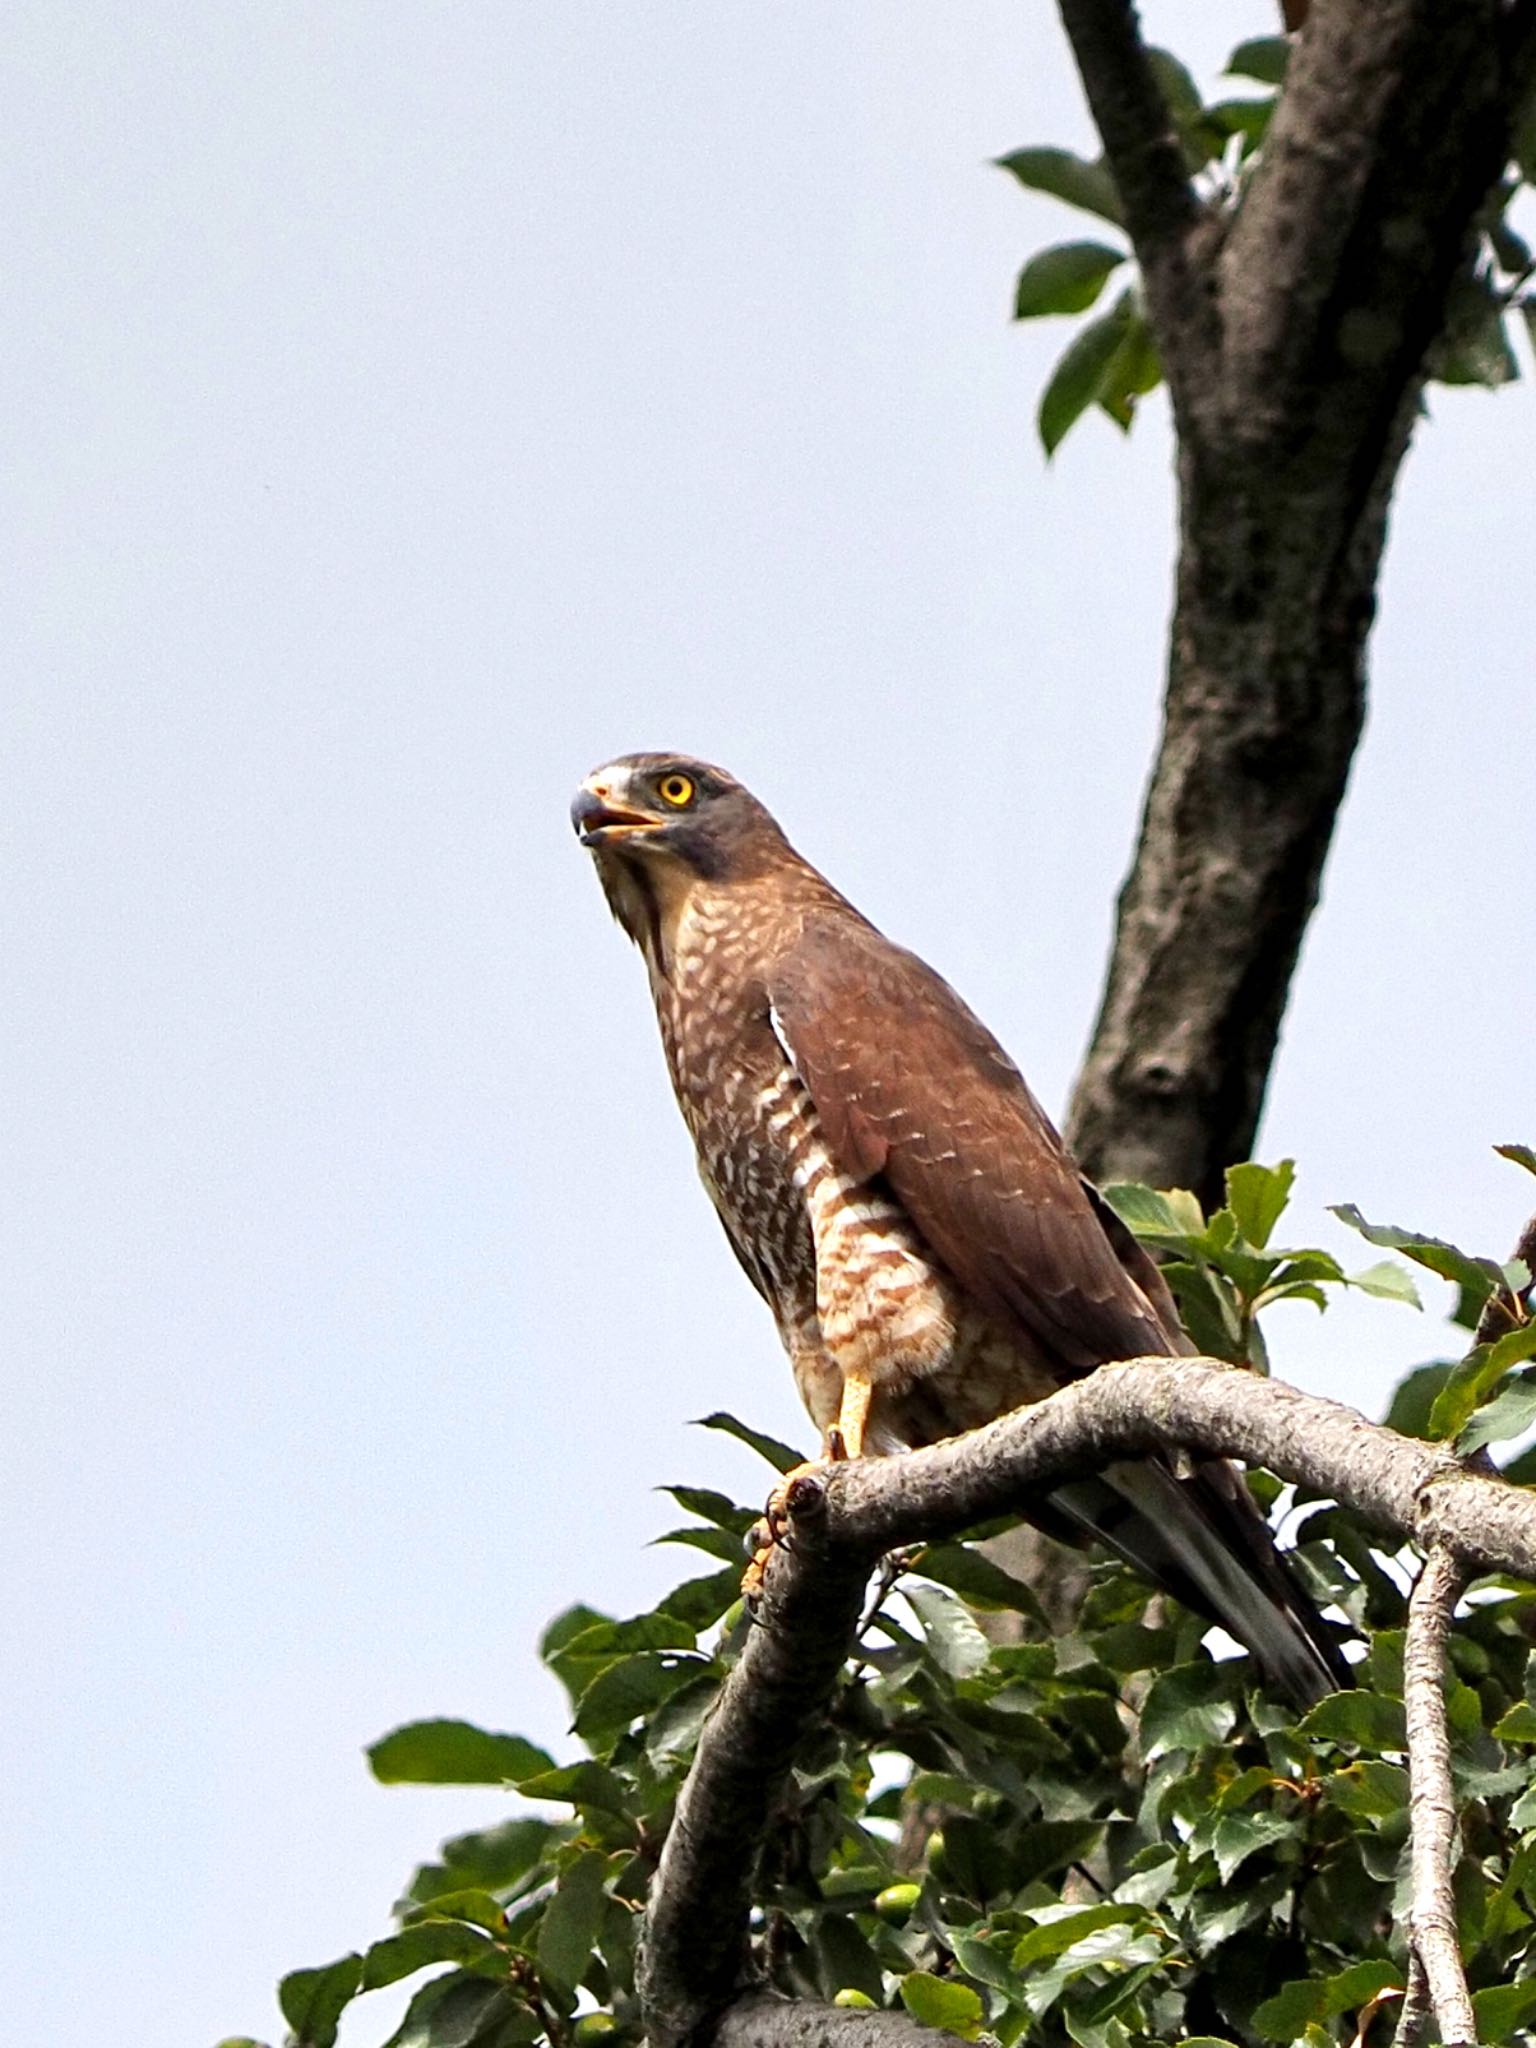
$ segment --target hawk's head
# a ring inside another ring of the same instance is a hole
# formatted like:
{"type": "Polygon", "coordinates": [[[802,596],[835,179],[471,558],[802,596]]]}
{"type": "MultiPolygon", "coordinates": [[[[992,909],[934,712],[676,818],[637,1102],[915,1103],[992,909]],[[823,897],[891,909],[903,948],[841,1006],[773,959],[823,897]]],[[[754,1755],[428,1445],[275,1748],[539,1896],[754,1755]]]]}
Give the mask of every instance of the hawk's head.
{"type": "Polygon", "coordinates": [[[612,909],[631,937],[643,946],[700,881],[722,884],[749,879],[792,855],[772,815],[744,787],[719,768],[682,755],[643,753],[622,757],[591,773],[582,784],[572,805],[572,822],[584,846],[593,853],[612,909]]]}

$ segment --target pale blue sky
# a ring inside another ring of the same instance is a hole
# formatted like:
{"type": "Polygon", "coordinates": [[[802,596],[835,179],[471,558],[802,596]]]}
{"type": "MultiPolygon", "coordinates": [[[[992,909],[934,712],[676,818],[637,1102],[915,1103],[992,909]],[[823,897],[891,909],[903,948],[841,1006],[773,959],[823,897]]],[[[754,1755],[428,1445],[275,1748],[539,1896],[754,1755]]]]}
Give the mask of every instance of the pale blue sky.
{"type": "MultiPolygon", "coordinates": [[[[808,1441],[770,1325],[717,1233],[666,1090],[643,982],[565,822],[575,781],[617,751],[676,745],[726,762],[870,915],[953,978],[1059,1110],[1088,1030],[1156,723],[1170,564],[1169,442],[1160,398],[1130,442],[1090,419],[1047,471],[1031,416],[1061,326],[1009,327],[1011,275],[1033,246],[1094,230],[985,166],[1011,146],[1087,136],[1052,15],[1041,3],[399,5],[19,3],[8,22],[5,731],[6,1601],[7,2030],[17,2040],[203,2046],[227,2031],[276,2038],[275,1977],[381,1933],[398,1882],[443,1833],[500,1815],[497,1796],[377,1789],[360,1748],[399,1720],[446,1711],[563,1743],[560,1702],[531,1655],[541,1621],[578,1596],[627,1612],[683,1569],[644,1545],[672,1516],[652,1488],[682,1478],[756,1492],[760,1468],[686,1420],[722,1403],[808,1441]]],[[[1337,1200],[1503,1250],[1532,1196],[1492,1143],[1532,1137],[1530,397],[1436,394],[1394,521],[1370,727],[1290,1014],[1261,1149],[1301,1157],[1304,1232],[1337,1200]]],[[[1438,1338],[1403,1310],[1276,1318],[1280,1370],[1368,1406],[1438,1338]]],[[[1152,29],[1214,69],[1266,8],[1149,7],[1152,29]]],[[[382,1995],[346,2033],[355,2048],[388,2031],[382,1995]]]]}

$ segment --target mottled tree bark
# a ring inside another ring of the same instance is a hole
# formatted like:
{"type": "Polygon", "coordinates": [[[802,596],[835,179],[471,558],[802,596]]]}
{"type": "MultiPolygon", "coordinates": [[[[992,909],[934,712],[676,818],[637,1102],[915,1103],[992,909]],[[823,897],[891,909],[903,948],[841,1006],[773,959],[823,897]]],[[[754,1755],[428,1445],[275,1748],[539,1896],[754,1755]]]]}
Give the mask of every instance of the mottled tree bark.
{"type": "Polygon", "coordinates": [[[1443,326],[1450,287],[1470,251],[1477,213],[1507,164],[1512,123],[1530,78],[1535,14],[1530,0],[1317,0],[1298,39],[1259,168],[1234,216],[1202,203],[1190,187],[1128,0],[1060,0],[1061,12],[1124,205],[1172,398],[1179,443],[1180,546],[1163,727],[1132,870],[1123,890],[1104,999],[1070,1115],[1069,1138],[1090,1174],[1185,1186],[1219,1200],[1224,1167],[1251,1152],[1287,994],[1364,718],[1366,649],[1392,491],[1418,406],[1425,354],[1443,326]]]}

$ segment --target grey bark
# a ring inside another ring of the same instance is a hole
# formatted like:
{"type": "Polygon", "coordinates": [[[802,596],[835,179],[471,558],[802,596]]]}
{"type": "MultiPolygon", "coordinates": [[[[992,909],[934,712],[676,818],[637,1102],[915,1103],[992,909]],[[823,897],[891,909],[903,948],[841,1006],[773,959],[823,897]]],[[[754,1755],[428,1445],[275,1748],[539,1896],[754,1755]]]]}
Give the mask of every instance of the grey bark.
{"type": "Polygon", "coordinates": [[[1060,0],[1061,12],[1125,210],[1172,399],[1178,437],[1180,544],[1162,734],[1131,872],[1123,891],[1103,1002],[1070,1114],[1067,1136],[1090,1175],[1186,1186],[1219,1201],[1223,1168],[1251,1152],[1287,993],[1364,718],[1367,643],[1390,498],[1419,401],[1426,352],[1443,327],[1449,291],[1470,250],[1477,213],[1507,164],[1512,123],[1530,77],[1534,20],[1529,0],[1317,0],[1293,53],[1262,161],[1235,216],[1201,202],[1189,186],[1128,0],[1060,0]]]}
{"type": "Polygon", "coordinates": [[[1431,1550],[1411,1596],[1405,1649],[1404,1692],[1409,1757],[1412,1894],[1409,1922],[1410,1939],[1443,2041],[1451,2048],[1471,2048],[1477,2041],[1476,2024],[1460,1952],[1453,1885],[1458,1852],[1458,1836],[1445,1697],[1447,1640],[1455,1607],[1465,1583],[1465,1570],[1453,1553],[1437,1547],[1431,1550]]]}
{"type": "MultiPolygon", "coordinates": [[[[1461,1464],[1441,1447],[1403,1438],[1339,1404],[1210,1359],[1181,1357],[1109,1365],[1042,1402],[965,1436],[896,1458],[857,1461],[801,1482],[790,1502],[793,1546],[770,1561],[760,1618],[705,1727],[652,1888],[636,1976],[653,2048],[704,2044],[751,1986],[747,1935],[756,1852],[798,1742],[826,1711],[857,1624],[863,1587],[879,1556],[897,1546],[953,1534],[1121,1457],[1181,1447],[1209,1456],[1235,1456],[1331,1496],[1389,1535],[1415,1538],[1463,1572],[1503,1571],[1536,1580],[1536,1494],[1461,1464]]],[[[770,2048],[803,2043],[795,2006],[754,2005],[750,2033],[721,2036],[770,2048]]]]}
{"type": "Polygon", "coordinates": [[[813,2000],[788,2001],[760,1991],[743,1996],[728,2008],[711,2031],[709,2048],[945,2048],[961,2048],[959,2036],[922,2026],[904,2013],[884,2011],[849,2011],[813,2000]]]}
{"type": "Polygon", "coordinates": [[[1418,2048],[1426,2035],[1432,2015],[1427,1979],[1417,1951],[1410,1950],[1408,1975],[1393,2041],[1393,2048],[1418,2048]]]}

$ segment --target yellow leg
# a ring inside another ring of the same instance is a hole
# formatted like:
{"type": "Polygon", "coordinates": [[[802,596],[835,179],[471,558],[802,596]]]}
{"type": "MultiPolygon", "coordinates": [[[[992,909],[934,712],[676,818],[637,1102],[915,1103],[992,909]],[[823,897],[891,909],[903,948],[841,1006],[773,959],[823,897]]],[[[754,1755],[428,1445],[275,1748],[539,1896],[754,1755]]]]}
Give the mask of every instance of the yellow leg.
{"type": "Polygon", "coordinates": [[[851,1373],[845,1375],[838,1423],[829,1434],[828,1452],[831,1460],[854,1459],[862,1456],[873,1389],[872,1382],[866,1375],[851,1373]]]}

